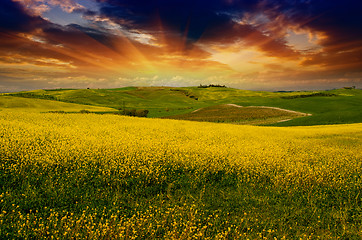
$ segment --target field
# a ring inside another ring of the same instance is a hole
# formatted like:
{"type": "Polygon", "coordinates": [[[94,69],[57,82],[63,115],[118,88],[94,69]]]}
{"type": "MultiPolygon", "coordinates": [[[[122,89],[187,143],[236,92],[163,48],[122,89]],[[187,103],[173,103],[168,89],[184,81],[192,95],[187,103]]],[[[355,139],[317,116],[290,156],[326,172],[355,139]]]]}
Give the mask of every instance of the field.
{"type": "Polygon", "coordinates": [[[226,104],[214,106],[198,109],[190,113],[165,117],[164,118],[183,120],[187,120],[205,122],[203,121],[212,122],[218,122],[240,124],[256,125],[269,124],[287,121],[289,121],[295,118],[306,116],[308,116],[308,114],[277,108],[267,107],[251,107],[253,106],[245,107],[241,106],[232,104],[226,104]]]}
{"type": "Polygon", "coordinates": [[[70,103],[48,100],[33,98],[28,98],[9,96],[0,96],[0,111],[6,111],[14,112],[12,111],[25,112],[45,112],[54,111],[75,112],[79,112],[82,110],[86,110],[94,112],[105,112],[114,111],[114,109],[105,107],[101,107],[88,105],[85,105],[70,103]]]}
{"type": "Polygon", "coordinates": [[[356,89],[340,89],[325,91],[273,92],[264,92],[248,91],[230,88],[208,88],[186,87],[181,88],[159,87],[126,87],[128,88],[110,89],[70,89],[38,90],[0,95],[0,102],[3,97],[7,96],[45,99],[61,102],[84,104],[91,106],[113,108],[109,111],[117,112],[119,108],[133,109],[145,109],[149,110],[149,117],[155,118],[172,116],[184,114],[188,114],[198,109],[208,107],[226,104],[234,104],[246,107],[249,106],[263,106],[274,107],[311,114],[312,116],[296,118],[289,121],[269,123],[278,126],[303,126],[333,124],[340,124],[357,123],[362,122],[362,90],[356,89]]]}
{"type": "MultiPolygon", "coordinates": [[[[243,239],[362,239],[362,123],[340,125],[287,127],[266,127],[159,119],[136,118],[113,115],[44,113],[4,109],[0,113],[0,239],[243,239]]],[[[282,102],[295,99],[278,99],[282,102]]],[[[292,109],[303,111],[300,106],[292,109]]],[[[62,102],[50,101],[56,104],[62,102]]]]}

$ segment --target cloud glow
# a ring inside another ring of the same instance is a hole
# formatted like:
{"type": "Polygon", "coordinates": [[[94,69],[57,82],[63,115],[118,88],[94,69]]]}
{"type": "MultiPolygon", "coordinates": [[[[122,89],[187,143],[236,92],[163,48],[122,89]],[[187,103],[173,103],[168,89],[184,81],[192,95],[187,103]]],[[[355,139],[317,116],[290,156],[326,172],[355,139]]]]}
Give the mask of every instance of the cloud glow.
{"type": "Polygon", "coordinates": [[[251,1],[187,0],[174,2],[163,0],[157,2],[142,0],[1,0],[0,7],[0,83],[4,91],[11,89],[62,87],[62,83],[67,86],[84,86],[85,83],[96,88],[130,85],[155,86],[187,86],[212,83],[242,88],[267,90],[288,88],[301,89],[318,88],[325,89],[338,87],[342,84],[360,87],[362,80],[362,22],[362,2],[347,0],[343,4],[336,0],[314,3],[305,0],[292,5],[287,1],[274,2],[270,0],[251,1]],[[31,79],[44,79],[37,82],[31,79]]]}

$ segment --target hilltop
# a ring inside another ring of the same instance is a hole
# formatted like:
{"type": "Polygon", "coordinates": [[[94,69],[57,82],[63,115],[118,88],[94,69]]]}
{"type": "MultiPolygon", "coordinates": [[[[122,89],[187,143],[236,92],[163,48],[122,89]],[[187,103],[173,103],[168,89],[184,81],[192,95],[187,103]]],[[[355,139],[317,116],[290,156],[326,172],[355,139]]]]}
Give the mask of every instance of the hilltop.
{"type": "Polygon", "coordinates": [[[0,97],[0,109],[11,97],[15,101],[21,102],[25,98],[40,99],[46,102],[51,101],[51,102],[81,104],[77,109],[81,108],[93,111],[91,107],[105,107],[102,112],[118,112],[118,109],[145,109],[149,110],[148,117],[154,118],[163,117],[168,117],[185,114],[189,114],[198,109],[206,108],[226,104],[233,104],[245,107],[252,106],[262,106],[273,107],[310,114],[311,116],[295,118],[289,121],[274,123],[272,125],[283,126],[308,125],[337,124],[362,122],[362,90],[356,89],[341,89],[325,91],[305,91],[283,92],[250,91],[231,88],[210,87],[206,88],[194,87],[125,87],[127,88],[105,89],[59,89],[26,91],[22,92],[2,94],[0,97]]]}

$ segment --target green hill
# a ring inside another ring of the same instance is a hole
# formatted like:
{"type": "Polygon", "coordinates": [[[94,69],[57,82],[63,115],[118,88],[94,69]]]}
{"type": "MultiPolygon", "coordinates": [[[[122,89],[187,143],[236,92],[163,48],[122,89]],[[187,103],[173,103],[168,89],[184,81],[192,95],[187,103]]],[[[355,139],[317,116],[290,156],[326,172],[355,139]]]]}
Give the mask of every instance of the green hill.
{"type": "Polygon", "coordinates": [[[0,111],[10,111],[33,112],[44,112],[55,111],[74,112],[78,112],[82,110],[86,110],[94,112],[107,112],[114,111],[114,109],[103,107],[94,106],[71,103],[62,102],[43,99],[30,98],[26,98],[13,96],[2,95],[0,98],[0,111]]]}
{"type": "Polygon", "coordinates": [[[150,111],[148,117],[167,117],[176,115],[189,114],[197,109],[224,104],[235,104],[243,106],[263,106],[274,107],[312,114],[312,116],[298,118],[288,121],[275,123],[272,125],[281,126],[312,125],[331,124],[338,124],[362,122],[362,90],[354,89],[341,89],[325,91],[271,92],[238,90],[240,89],[213,87],[208,88],[188,87],[177,88],[167,87],[126,87],[128,88],[108,89],[67,89],[39,90],[6,94],[19,97],[30,98],[37,98],[72,103],[111,108],[115,111],[120,108],[133,109],[146,109],[150,111]]]}

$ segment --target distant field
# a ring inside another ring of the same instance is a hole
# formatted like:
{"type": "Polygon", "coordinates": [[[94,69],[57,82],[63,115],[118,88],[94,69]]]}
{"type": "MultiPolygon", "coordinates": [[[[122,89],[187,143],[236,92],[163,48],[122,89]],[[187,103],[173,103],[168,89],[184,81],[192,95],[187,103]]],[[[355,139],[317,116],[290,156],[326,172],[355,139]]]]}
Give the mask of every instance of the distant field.
{"type": "Polygon", "coordinates": [[[104,112],[115,111],[115,109],[104,107],[100,107],[88,105],[84,105],[71,103],[68,103],[43,99],[29,98],[17,97],[4,95],[0,96],[0,111],[8,111],[31,112],[40,112],[57,111],[74,112],[78,112],[82,110],[88,110],[94,112],[104,112]]]}
{"type": "Polygon", "coordinates": [[[312,114],[312,116],[292,119],[291,121],[266,123],[279,126],[317,125],[330,124],[341,124],[362,122],[362,90],[354,89],[341,89],[326,91],[277,92],[264,92],[250,91],[228,88],[208,88],[186,87],[182,88],[160,87],[126,87],[128,88],[108,89],[72,89],[38,90],[26,92],[13,93],[10,95],[27,98],[39,98],[63,102],[83,104],[94,106],[111,108],[115,111],[120,108],[133,109],[145,109],[149,110],[149,117],[167,117],[185,114],[189,114],[197,109],[225,104],[234,104],[244,106],[263,106],[274,107],[312,114]]]}
{"type": "Polygon", "coordinates": [[[266,127],[184,121],[165,119],[148,119],[110,115],[80,114],[33,113],[11,110],[0,112],[0,239],[105,239],[358,239],[362,239],[362,124],[298,127],[266,127]]]}
{"type": "Polygon", "coordinates": [[[308,116],[304,113],[290,111],[277,108],[265,107],[244,107],[236,105],[229,104],[225,104],[221,105],[214,106],[198,109],[190,113],[165,117],[164,118],[183,120],[214,122],[232,123],[245,124],[254,124],[258,125],[275,123],[283,121],[288,121],[295,118],[299,117],[308,116]]]}

